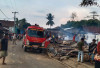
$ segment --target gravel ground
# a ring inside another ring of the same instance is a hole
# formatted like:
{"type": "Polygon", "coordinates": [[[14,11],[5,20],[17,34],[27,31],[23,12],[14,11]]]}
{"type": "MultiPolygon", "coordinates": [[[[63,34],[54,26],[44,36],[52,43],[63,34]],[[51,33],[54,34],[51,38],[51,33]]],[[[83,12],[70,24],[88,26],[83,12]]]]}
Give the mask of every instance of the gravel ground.
{"type": "Polygon", "coordinates": [[[31,53],[25,52],[24,52],[21,46],[22,42],[21,41],[17,41],[17,45],[12,45],[12,42],[9,42],[8,55],[6,59],[7,65],[3,65],[1,64],[2,62],[1,63],[2,59],[0,59],[0,68],[67,68],[65,66],[56,61],[49,58],[44,54],[40,54],[29,52],[31,53]]]}
{"type": "Polygon", "coordinates": [[[94,68],[94,64],[86,63],[88,62],[83,63],[77,62],[77,58],[72,58],[65,60],[61,62],[57,60],[53,59],[50,59],[47,55],[43,54],[36,53],[30,52],[24,52],[24,51],[21,46],[22,42],[23,41],[17,41],[17,45],[12,45],[12,42],[9,42],[8,55],[6,60],[7,64],[8,65],[2,65],[1,63],[2,59],[0,59],[0,68],[94,68]]]}

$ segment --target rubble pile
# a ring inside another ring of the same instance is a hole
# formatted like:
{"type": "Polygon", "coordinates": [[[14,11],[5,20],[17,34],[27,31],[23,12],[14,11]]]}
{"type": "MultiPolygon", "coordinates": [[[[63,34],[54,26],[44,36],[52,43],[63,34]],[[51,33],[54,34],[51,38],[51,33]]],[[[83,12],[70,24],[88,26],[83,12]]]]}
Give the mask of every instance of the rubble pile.
{"type": "MultiPolygon", "coordinates": [[[[61,61],[67,59],[71,57],[77,57],[78,52],[77,47],[77,43],[70,40],[66,41],[63,41],[67,43],[66,44],[64,43],[59,44],[57,43],[51,43],[48,51],[48,54],[50,58],[54,58],[60,60],[61,61]]],[[[84,53],[87,54],[88,52],[88,46],[87,48],[86,46],[85,51],[84,53]]],[[[85,56],[85,58],[86,58],[86,57],[85,56]]]]}
{"type": "Polygon", "coordinates": [[[68,41],[63,41],[66,42],[61,44],[55,43],[50,44],[49,51],[48,49],[48,54],[50,58],[55,58],[61,61],[61,60],[68,59],[70,57],[76,57],[76,56],[78,52],[77,48],[76,50],[77,43],[74,42],[70,40],[68,41]],[[65,45],[65,43],[66,43],[66,44],[65,45]]]}

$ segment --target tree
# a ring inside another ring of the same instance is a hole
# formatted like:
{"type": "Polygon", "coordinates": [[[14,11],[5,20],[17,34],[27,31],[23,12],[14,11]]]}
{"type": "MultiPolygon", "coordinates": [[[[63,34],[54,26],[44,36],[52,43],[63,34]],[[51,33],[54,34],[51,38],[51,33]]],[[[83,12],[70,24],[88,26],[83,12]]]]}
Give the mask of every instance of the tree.
{"type": "Polygon", "coordinates": [[[19,24],[19,29],[23,29],[23,25],[27,23],[26,19],[24,18],[20,20],[19,19],[19,23],[18,26],[19,24]]]}
{"type": "Polygon", "coordinates": [[[54,17],[50,12],[48,15],[47,13],[47,19],[49,20],[46,24],[46,25],[50,25],[50,29],[52,25],[53,27],[54,23],[53,21],[54,17]]]}
{"type": "Polygon", "coordinates": [[[77,16],[77,15],[74,11],[71,16],[72,20],[74,21],[77,16]]]}
{"type": "Polygon", "coordinates": [[[15,24],[15,26],[18,28],[19,21],[17,17],[16,19],[15,24]]]}
{"type": "Polygon", "coordinates": [[[68,21],[66,24],[61,26],[63,28],[72,28],[70,27],[78,28],[82,28],[84,26],[91,26],[100,27],[100,21],[97,19],[90,19],[88,20],[75,21],[68,21]]]}
{"type": "Polygon", "coordinates": [[[93,14],[86,17],[84,18],[92,18],[93,20],[98,19],[96,18],[100,16],[100,15],[98,15],[96,11],[93,11],[89,13],[93,14]]]}
{"type": "Polygon", "coordinates": [[[89,6],[98,5],[96,6],[100,7],[96,0],[82,0],[81,4],[79,5],[82,6],[89,6]]]}
{"type": "Polygon", "coordinates": [[[24,29],[27,29],[28,26],[32,26],[31,25],[30,23],[25,23],[23,26],[24,29]]]}
{"type": "Polygon", "coordinates": [[[95,18],[99,16],[96,11],[92,11],[94,12],[89,12],[92,14],[92,18],[95,19],[97,19],[95,18]]]}
{"type": "Polygon", "coordinates": [[[22,31],[24,32],[26,28],[27,29],[28,26],[31,26],[31,24],[27,22],[25,18],[24,18],[20,20],[19,21],[17,17],[16,22],[16,26],[17,30],[22,31]]]}

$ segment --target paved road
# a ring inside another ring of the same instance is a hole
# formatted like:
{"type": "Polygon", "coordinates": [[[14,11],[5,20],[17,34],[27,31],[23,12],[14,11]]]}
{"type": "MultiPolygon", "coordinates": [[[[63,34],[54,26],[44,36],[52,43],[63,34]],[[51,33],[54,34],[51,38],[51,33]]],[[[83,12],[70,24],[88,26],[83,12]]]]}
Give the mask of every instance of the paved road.
{"type": "Polygon", "coordinates": [[[65,68],[62,64],[58,63],[58,62],[48,58],[45,54],[39,54],[30,52],[32,53],[30,53],[24,52],[22,48],[21,47],[21,41],[17,41],[17,45],[12,45],[11,41],[9,44],[8,56],[6,61],[7,63],[7,65],[1,65],[1,62],[2,58],[0,61],[0,68],[65,68]]]}

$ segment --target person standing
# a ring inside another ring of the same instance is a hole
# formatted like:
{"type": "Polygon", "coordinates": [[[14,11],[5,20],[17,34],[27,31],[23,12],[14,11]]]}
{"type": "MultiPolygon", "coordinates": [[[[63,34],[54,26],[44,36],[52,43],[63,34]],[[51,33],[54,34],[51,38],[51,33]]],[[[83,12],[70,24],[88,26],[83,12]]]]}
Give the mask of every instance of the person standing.
{"type": "Polygon", "coordinates": [[[96,41],[94,38],[91,43],[89,45],[89,60],[90,58],[91,57],[91,63],[94,59],[94,53],[95,55],[94,50],[95,50],[97,46],[96,41]],[[92,55],[92,58],[91,56],[92,55]]]}
{"type": "Polygon", "coordinates": [[[73,36],[73,42],[75,42],[76,34],[73,36]]]}
{"type": "Polygon", "coordinates": [[[55,36],[53,34],[53,37],[52,35],[53,43],[55,43],[55,36]]]}
{"type": "Polygon", "coordinates": [[[83,63],[84,52],[83,54],[84,47],[84,38],[81,38],[81,39],[80,43],[79,41],[77,45],[78,47],[78,60],[76,61],[80,62],[80,56],[81,58],[81,62],[83,63]]]}
{"type": "Polygon", "coordinates": [[[16,41],[17,37],[16,39],[16,34],[14,34],[13,37],[13,44],[16,45],[16,41]]]}
{"type": "Polygon", "coordinates": [[[3,39],[1,40],[0,49],[0,59],[3,58],[3,60],[2,64],[5,65],[6,65],[5,60],[7,55],[8,45],[8,34],[5,34],[3,39]]]}
{"type": "Polygon", "coordinates": [[[95,62],[95,68],[100,68],[100,42],[98,42],[97,47],[97,53],[94,58],[95,62]]]}

